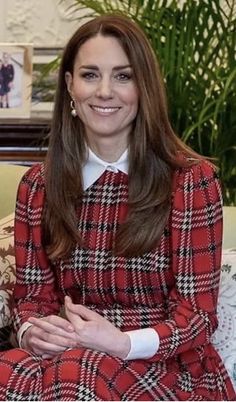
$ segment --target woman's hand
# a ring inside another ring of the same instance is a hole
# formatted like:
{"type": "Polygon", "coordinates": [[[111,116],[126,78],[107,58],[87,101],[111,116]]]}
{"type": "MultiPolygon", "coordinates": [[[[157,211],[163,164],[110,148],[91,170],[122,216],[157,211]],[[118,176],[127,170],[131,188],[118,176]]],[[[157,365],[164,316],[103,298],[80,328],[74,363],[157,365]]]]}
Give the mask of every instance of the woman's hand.
{"type": "Polygon", "coordinates": [[[23,336],[22,343],[23,348],[40,356],[43,358],[50,358],[64,351],[69,348],[73,348],[77,346],[78,337],[77,336],[72,325],[65,319],[61,317],[53,315],[42,318],[37,318],[31,317],[28,321],[33,325],[27,329],[23,336]]]}
{"type": "Polygon", "coordinates": [[[97,313],[82,305],[73,304],[70,297],[66,296],[65,301],[65,312],[68,319],[73,326],[77,334],[79,343],[81,346],[99,351],[105,352],[111,355],[124,359],[127,355],[130,349],[130,340],[129,336],[118,329],[106,319],[97,313]]]}

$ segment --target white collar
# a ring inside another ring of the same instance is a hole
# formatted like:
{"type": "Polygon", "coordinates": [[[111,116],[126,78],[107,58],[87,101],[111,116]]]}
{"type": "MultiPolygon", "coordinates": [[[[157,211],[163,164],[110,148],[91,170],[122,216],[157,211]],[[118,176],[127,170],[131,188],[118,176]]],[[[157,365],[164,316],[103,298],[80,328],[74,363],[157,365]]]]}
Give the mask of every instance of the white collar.
{"type": "Polygon", "coordinates": [[[88,150],[88,158],[82,170],[83,178],[83,189],[85,190],[89,188],[106,170],[109,170],[115,172],[121,171],[126,174],[128,174],[128,150],[126,150],[116,162],[110,163],[102,160],[89,149],[88,150]]]}

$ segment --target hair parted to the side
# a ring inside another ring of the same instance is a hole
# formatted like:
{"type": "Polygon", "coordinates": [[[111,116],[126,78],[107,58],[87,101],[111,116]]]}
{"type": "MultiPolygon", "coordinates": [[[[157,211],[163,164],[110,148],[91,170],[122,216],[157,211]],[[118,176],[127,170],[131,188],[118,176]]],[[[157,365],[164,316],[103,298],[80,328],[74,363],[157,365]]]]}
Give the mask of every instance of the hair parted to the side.
{"type": "Polygon", "coordinates": [[[157,244],[169,216],[172,188],[173,171],[177,168],[187,164],[187,159],[178,157],[180,154],[197,158],[196,154],[183,144],[173,131],[169,123],[165,91],[157,60],[148,40],[139,26],[126,17],[119,15],[104,15],[96,18],[82,25],[73,35],[66,46],[62,57],[55,100],[55,105],[49,143],[49,148],[46,160],[46,204],[44,216],[44,223],[45,243],[47,247],[49,258],[53,259],[65,256],[71,251],[76,242],[83,243],[77,228],[76,207],[80,204],[83,192],[82,185],[82,164],[85,158],[86,144],[86,137],[83,125],[79,117],[73,118],[70,112],[70,99],[65,80],[65,74],[68,70],[73,76],[73,69],[76,56],[81,46],[89,39],[98,35],[117,37],[132,66],[134,78],[139,92],[139,108],[129,140],[129,211],[126,221],[119,227],[114,246],[114,254],[129,257],[139,255],[150,250],[157,244]]]}

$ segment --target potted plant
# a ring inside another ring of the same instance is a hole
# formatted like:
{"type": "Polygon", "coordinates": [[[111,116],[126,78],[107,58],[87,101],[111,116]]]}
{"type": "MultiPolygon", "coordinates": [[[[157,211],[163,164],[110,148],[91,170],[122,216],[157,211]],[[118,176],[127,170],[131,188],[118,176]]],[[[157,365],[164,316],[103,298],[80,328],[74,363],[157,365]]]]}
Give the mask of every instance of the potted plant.
{"type": "Polygon", "coordinates": [[[70,9],[72,13],[81,12],[76,14],[79,21],[109,12],[119,12],[129,16],[137,22],[147,34],[159,60],[166,83],[171,121],[174,128],[178,135],[198,152],[214,159],[219,168],[219,172],[223,185],[224,205],[236,205],[236,0],[181,0],[108,0],[104,1],[96,0],[75,0],[70,9]]]}

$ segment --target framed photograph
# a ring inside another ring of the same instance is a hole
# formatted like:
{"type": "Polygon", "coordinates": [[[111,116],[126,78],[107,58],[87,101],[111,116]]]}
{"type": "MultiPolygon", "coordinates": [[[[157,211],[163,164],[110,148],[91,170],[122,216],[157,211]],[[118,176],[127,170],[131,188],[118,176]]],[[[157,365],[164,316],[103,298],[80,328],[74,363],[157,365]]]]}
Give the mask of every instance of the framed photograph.
{"type": "Polygon", "coordinates": [[[32,65],[33,45],[21,43],[17,44],[0,43],[0,118],[30,118],[31,104],[32,80],[32,65]]]}
{"type": "Polygon", "coordinates": [[[31,111],[33,116],[37,116],[39,117],[44,116],[50,117],[52,113],[54,103],[54,99],[56,88],[57,79],[60,60],[61,48],[35,48],[33,53],[32,94],[32,100],[31,111]]]}

